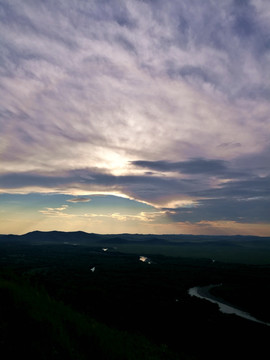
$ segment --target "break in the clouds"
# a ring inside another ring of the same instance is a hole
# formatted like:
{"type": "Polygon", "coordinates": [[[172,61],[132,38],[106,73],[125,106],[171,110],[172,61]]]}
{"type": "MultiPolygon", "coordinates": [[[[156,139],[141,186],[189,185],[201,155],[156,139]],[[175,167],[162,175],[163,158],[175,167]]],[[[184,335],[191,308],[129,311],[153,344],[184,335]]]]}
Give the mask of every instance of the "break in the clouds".
{"type": "MultiPolygon", "coordinates": [[[[70,1],[34,1],[2,0],[0,4],[0,162],[0,188],[2,193],[55,193],[72,195],[68,205],[80,206],[90,204],[91,194],[113,194],[154,206],[163,217],[165,209],[172,228],[177,224],[199,231],[193,224],[204,224],[201,230],[207,232],[205,224],[226,221],[264,225],[270,221],[265,214],[269,205],[270,93],[270,5],[267,0],[177,1],[70,1]]],[[[167,231],[162,221],[158,232],[167,231]]],[[[42,211],[54,208],[47,204],[42,211]]],[[[65,209],[48,211],[64,213],[65,209]]],[[[132,219],[140,222],[140,215],[132,219]]]]}

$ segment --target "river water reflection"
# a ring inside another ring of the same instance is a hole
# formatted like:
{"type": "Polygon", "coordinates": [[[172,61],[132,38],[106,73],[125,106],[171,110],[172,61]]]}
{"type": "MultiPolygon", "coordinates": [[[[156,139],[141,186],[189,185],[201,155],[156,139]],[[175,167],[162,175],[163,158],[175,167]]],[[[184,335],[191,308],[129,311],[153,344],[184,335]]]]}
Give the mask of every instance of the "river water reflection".
{"type": "Polygon", "coordinates": [[[224,301],[215,297],[209,293],[210,289],[222,285],[220,284],[218,285],[212,285],[200,287],[194,287],[189,289],[188,292],[190,296],[195,296],[199,298],[208,300],[209,301],[218,305],[221,312],[227,314],[234,314],[243,318],[259,323],[269,326],[270,326],[270,323],[265,322],[259,320],[252,316],[248,313],[241,310],[233,306],[228,304],[224,301]]]}

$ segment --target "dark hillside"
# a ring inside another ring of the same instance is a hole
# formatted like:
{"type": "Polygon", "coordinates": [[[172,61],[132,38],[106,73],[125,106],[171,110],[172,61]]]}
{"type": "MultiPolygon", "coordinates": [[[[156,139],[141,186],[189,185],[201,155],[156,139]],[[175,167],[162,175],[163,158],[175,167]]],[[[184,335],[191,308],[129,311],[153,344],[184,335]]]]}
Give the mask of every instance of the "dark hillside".
{"type": "Polygon", "coordinates": [[[177,359],[165,348],[159,347],[151,343],[143,337],[133,335],[113,329],[82,315],[61,303],[54,300],[45,292],[32,288],[26,283],[9,281],[0,278],[0,355],[2,359],[9,358],[19,358],[23,355],[29,360],[35,359],[54,360],[82,360],[86,359],[117,360],[151,359],[156,360],[177,359]]]}

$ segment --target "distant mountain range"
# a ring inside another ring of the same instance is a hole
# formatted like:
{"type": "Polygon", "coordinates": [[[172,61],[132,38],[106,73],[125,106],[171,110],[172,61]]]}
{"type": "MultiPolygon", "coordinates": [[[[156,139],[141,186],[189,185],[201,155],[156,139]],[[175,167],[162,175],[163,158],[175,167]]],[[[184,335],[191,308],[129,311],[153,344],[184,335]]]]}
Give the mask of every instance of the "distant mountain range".
{"type": "Polygon", "coordinates": [[[86,245],[89,244],[106,244],[111,245],[124,244],[128,244],[169,245],[177,246],[192,245],[215,244],[225,246],[247,243],[251,244],[266,243],[270,242],[270,237],[249,236],[235,235],[231,236],[223,235],[187,235],[183,234],[167,235],[141,234],[129,234],[125,233],[121,234],[103,234],[87,233],[82,231],[72,232],[50,231],[51,232],[34,231],[23,235],[0,235],[0,242],[20,242],[35,243],[37,242],[62,244],[66,243],[86,245]]]}
{"type": "Polygon", "coordinates": [[[152,257],[156,255],[169,256],[175,257],[202,258],[214,261],[233,262],[249,264],[270,264],[270,237],[246,236],[234,235],[236,236],[217,235],[213,236],[209,235],[187,235],[181,234],[177,235],[133,234],[124,233],[122,234],[104,234],[88,233],[80,231],[72,232],[51,231],[51,232],[34,231],[23,235],[0,235],[0,260],[6,261],[13,256],[16,261],[30,251],[60,252],[80,252],[86,250],[104,256],[114,256],[119,253],[126,254],[146,255],[152,257]]]}

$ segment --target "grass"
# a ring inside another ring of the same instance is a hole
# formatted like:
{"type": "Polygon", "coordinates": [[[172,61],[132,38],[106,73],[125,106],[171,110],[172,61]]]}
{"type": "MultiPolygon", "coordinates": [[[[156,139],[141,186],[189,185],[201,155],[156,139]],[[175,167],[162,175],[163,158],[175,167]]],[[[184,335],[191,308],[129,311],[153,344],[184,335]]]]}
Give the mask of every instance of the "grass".
{"type": "Polygon", "coordinates": [[[146,359],[177,359],[163,346],[158,346],[152,343],[142,336],[129,334],[128,332],[113,329],[86,316],[75,311],[61,302],[53,299],[43,290],[37,290],[25,282],[20,282],[12,280],[0,279],[0,323],[1,341],[0,356],[4,359],[7,353],[9,358],[14,358],[23,355],[28,359],[58,360],[63,359],[67,360],[72,359],[80,360],[93,359],[125,360],[146,359]]]}

